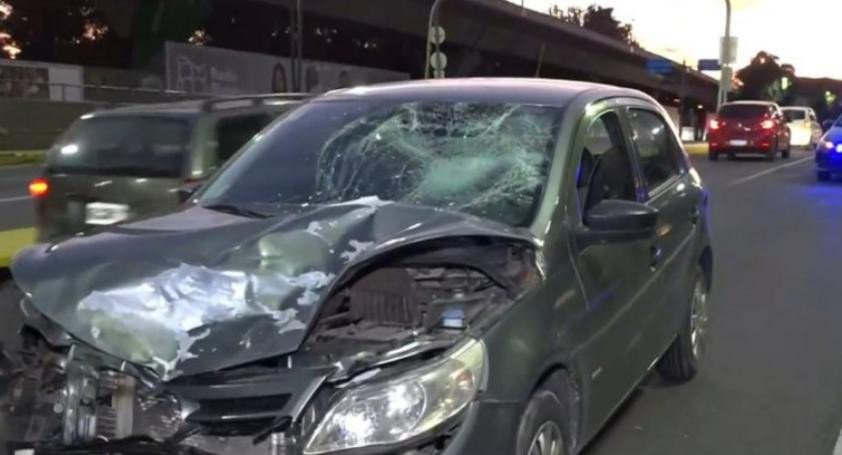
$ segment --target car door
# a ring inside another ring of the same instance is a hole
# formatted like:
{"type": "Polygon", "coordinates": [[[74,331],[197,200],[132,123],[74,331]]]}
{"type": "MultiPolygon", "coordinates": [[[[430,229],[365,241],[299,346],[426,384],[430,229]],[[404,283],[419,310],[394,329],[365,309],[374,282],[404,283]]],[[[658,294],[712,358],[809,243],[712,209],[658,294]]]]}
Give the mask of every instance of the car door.
{"type": "Polygon", "coordinates": [[[700,218],[704,200],[704,193],[692,180],[689,174],[689,167],[675,131],[665,115],[654,105],[643,103],[627,107],[625,111],[629,133],[642,178],[646,204],[659,212],[654,249],[655,253],[651,266],[658,282],[652,289],[658,289],[657,294],[650,294],[649,305],[639,317],[646,333],[647,349],[652,359],[659,357],[672,341],[687,310],[687,301],[697,258],[691,257],[694,251],[692,241],[700,218]]]}
{"type": "Polygon", "coordinates": [[[585,374],[586,387],[591,398],[585,418],[587,428],[593,428],[603,423],[644,374],[651,359],[644,345],[639,317],[647,295],[643,290],[648,288],[654,277],[650,264],[652,242],[648,240],[590,244],[574,233],[586,231],[584,216],[590,208],[607,199],[641,201],[639,177],[634,166],[631,146],[624,131],[619,111],[614,108],[606,108],[582,122],[573,149],[576,173],[574,209],[568,210],[571,236],[571,254],[587,304],[588,332],[582,336],[587,340],[581,345],[581,367],[585,374]]]}
{"type": "Polygon", "coordinates": [[[810,122],[811,140],[811,146],[817,144],[821,138],[823,133],[821,125],[818,120],[816,113],[813,109],[808,109],[808,117],[810,122]]]}

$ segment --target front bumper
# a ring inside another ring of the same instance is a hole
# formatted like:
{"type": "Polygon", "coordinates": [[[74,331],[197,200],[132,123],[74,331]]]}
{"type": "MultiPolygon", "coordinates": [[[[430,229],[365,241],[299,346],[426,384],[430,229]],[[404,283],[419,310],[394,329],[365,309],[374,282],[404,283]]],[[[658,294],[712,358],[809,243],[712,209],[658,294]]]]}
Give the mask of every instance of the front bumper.
{"type": "MultiPolygon", "coordinates": [[[[428,445],[420,448],[408,447],[404,450],[391,451],[387,453],[427,455],[469,455],[485,453],[493,454],[514,453],[517,430],[522,409],[522,405],[518,403],[494,402],[481,402],[471,404],[445,448],[441,449],[428,445]]],[[[252,438],[228,438],[230,446],[221,451],[217,450],[209,451],[192,444],[173,445],[158,443],[148,439],[137,438],[117,441],[102,441],[76,447],[41,447],[34,450],[34,455],[106,455],[116,453],[128,455],[258,455],[301,455],[301,448],[275,445],[269,440],[257,446],[251,444],[252,438]]],[[[354,451],[358,455],[380,455],[384,453],[382,449],[354,451]]],[[[10,454],[16,449],[23,449],[25,445],[10,445],[10,454]]]]}
{"type": "Polygon", "coordinates": [[[817,152],[815,156],[815,161],[818,171],[838,172],[842,172],[842,154],[836,153],[817,152]]]}

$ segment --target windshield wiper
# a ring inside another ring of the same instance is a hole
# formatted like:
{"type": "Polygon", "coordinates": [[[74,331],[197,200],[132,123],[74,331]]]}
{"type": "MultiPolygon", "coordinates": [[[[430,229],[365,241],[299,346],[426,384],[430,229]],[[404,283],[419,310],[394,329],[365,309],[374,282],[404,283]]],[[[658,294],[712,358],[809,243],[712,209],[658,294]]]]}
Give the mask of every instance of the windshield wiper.
{"type": "Polygon", "coordinates": [[[213,204],[202,206],[203,208],[233,215],[251,218],[269,218],[271,215],[246,208],[232,204],[220,203],[216,204],[213,204]]]}

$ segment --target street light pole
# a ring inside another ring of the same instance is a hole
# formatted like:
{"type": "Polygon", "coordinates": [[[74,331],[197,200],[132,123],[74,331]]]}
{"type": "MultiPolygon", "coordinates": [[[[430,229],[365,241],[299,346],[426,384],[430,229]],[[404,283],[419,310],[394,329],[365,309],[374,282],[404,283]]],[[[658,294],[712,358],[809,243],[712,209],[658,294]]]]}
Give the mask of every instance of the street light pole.
{"type": "Polygon", "coordinates": [[[732,11],[731,0],[725,0],[726,6],[726,24],[724,42],[722,45],[723,48],[721,53],[724,60],[728,60],[729,61],[723,61],[721,72],[719,91],[717,99],[717,111],[727,100],[727,94],[731,76],[730,65],[731,65],[730,60],[733,56],[730,56],[731,26],[731,17],[732,11]]]}
{"type": "Polygon", "coordinates": [[[435,0],[431,8],[429,17],[427,34],[425,63],[424,76],[425,79],[429,79],[430,75],[430,63],[432,47],[432,32],[434,25],[438,25],[438,15],[441,5],[444,0],[435,0]]]}

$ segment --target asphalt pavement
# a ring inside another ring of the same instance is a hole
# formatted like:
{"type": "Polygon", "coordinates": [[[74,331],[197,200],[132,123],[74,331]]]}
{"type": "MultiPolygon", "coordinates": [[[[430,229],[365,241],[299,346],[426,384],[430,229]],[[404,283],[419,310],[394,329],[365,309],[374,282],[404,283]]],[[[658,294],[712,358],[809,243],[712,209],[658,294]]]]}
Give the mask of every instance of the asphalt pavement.
{"type": "Polygon", "coordinates": [[[28,193],[28,185],[30,181],[41,173],[42,168],[38,166],[4,166],[0,167],[0,232],[13,229],[30,227],[34,224],[35,216],[32,202],[28,193]]]}
{"type": "MultiPolygon", "coordinates": [[[[817,183],[810,154],[796,151],[791,159],[772,162],[748,159],[714,162],[695,157],[696,166],[711,191],[711,214],[715,269],[707,356],[697,379],[685,385],[666,385],[653,376],[638,389],[586,451],[586,455],[655,455],[832,454],[842,425],[842,266],[842,183],[817,183]]],[[[9,333],[8,319],[0,316],[0,335],[9,333]]],[[[0,215],[18,217],[0,202],[0,215]]]]}

